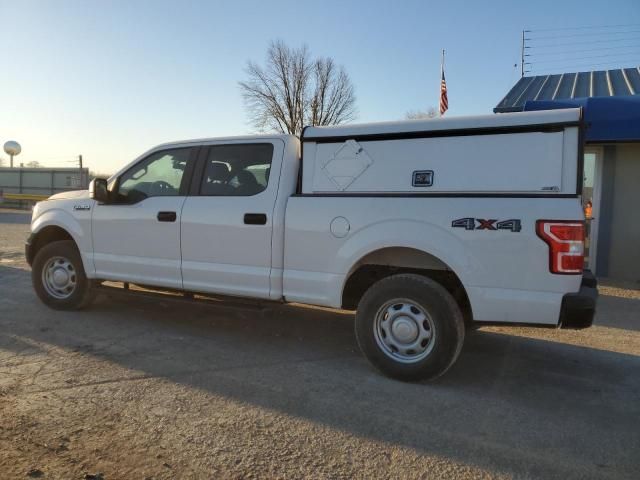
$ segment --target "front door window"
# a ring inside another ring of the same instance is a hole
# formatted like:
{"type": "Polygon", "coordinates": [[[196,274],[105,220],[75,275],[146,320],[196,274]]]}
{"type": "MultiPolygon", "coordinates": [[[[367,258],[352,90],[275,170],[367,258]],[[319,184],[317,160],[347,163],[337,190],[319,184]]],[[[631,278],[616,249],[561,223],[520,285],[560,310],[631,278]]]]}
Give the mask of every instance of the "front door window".
{"type": "Polygon", "coordinates": [[[181,148],[179,149],[166,150],[152,154],[144,160],[134,166],[122,175],[119,182],[117,197],[119,203],[136,203],[150,197],[163,196],[179,196],[185,169],[190,155],[190,148],[181,148]]]}

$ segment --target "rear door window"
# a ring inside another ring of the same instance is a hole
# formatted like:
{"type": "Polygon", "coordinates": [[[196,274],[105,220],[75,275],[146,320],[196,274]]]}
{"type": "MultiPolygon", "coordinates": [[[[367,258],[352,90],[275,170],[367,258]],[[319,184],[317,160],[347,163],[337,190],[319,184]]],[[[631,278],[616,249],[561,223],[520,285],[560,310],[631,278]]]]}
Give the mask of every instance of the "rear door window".
{"type": "Polygon", "coordinates": [[[202,196],[253,196],[265,190],[268,185],[273,154],[273,145],[269,143],[254,143],[250,144],[238,144],[211,146],[207,157],[199,192],[202,196]]]}

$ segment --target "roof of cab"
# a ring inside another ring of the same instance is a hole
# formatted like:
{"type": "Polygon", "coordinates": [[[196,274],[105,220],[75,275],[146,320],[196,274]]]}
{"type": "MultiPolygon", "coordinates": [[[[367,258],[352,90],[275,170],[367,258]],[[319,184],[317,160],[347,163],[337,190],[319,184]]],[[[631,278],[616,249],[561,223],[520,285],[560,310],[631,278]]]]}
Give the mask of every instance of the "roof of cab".
{"type": "Polygon", "coordinates": [[[205,145],[224,142],[237,142],[261,140],[269,140],[278,139],[282,140],[286,143],[297,139],[296,135],[286,134],[259,134],[257,135],[231,136],[223,137],[215,137],[194,139],[168,142],[156,146],[151,150],[176,146],[190,146],[205,145]]]}
{"type": "Polygon", "coordinates": [[[288,134],[262,134],[260,135],[253,135],[205,138],[169,142],[157,145],[143,153],[130,162],[126,164],[110,177],[108,181],[111,181],[123,172],[145,157],[160,150],[179,147],[195,147],[205,145],[212,145],[218,143],[229,143],[266,140],[282,140],[286,146],[293,148],[298,148],[298,137],[288,134]]]}
{"type": "Polygon", "coordinates": [[[305,127],[302,136],[303,141],[333,137],[361,136],[383,134],[400,134],[404,133],[428,131],[517,127],[531,125],[538,125],[572,123],[580,121],[581,115],[581,108],[571,109],[525,112],[471,116],[444,117],[424,120],[411,120],[362,124],[354,124],[324,127],[305,127]]]}

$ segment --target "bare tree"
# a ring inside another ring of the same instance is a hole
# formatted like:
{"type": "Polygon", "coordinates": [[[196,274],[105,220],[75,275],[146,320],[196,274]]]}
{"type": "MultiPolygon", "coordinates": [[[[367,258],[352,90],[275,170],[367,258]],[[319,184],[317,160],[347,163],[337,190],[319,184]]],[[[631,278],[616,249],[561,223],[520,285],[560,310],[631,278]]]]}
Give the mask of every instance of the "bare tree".
{"type": "Polygon", "coordinates": [[[356,115],[354,89],[350,79],[343,67],[337,66],[332,58],[318,58],[312,61],[307,47],[290,48],[283,41],[279,40],[271,43],[267,52],[266,65],[262,67],[249,60],[246,70],[248,80],[239,83],[249,114],[251,123],[260,131],[276,131],[300,135],[304,125],[333,125],[343,123],[354,119],[356,115]]]}
{"type": "Polygon", "coordinates": [[[430,119],[437,117],[438,112],[434,107],[430,107],[425,111],[418,110],[414,111],[410,111],[406,113],[405,117],[407,120],[411,120],[430,119]]]}
{"type": "Polygon", "coordinates": [[[0,167],[3,167],[5,164],[5,159],[2,157],[0,157],[0,167]]]}
{"type": "Polygon", "coordinates": [[[27,163],[26,166],[30,168],[38,168],[41,166],[39,162],[37,161],[31,161],[27,163]]]}

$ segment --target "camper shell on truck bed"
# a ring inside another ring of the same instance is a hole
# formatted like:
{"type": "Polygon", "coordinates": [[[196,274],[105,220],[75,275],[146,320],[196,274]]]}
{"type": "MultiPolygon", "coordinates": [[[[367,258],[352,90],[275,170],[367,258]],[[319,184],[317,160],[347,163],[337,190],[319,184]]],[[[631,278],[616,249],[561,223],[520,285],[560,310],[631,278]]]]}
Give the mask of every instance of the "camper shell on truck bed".
{"type": "Polygon", "coordinates": [[[306,127],[302,135],[301,194],[352,194],[356,193],[449,194],[453,193],[523,195],[578,195],[581,190],[582,150],[581,131],[581,108],[552,111],[467,117],[455,117],[432,120],[408,121],[332,127],[306,127]]]}

